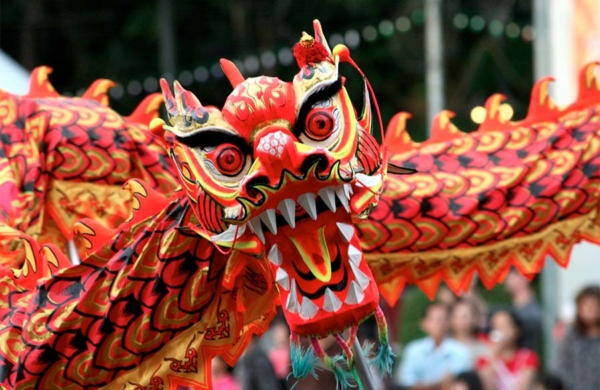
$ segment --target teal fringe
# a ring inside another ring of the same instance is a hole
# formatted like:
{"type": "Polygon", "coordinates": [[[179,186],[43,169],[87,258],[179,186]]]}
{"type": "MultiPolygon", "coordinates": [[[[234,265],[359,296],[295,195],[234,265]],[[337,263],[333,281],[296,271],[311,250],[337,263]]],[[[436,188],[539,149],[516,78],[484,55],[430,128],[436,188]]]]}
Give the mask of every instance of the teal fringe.
{"type": "Polygon", "coordinates": [[[346,358],[341,355],[337,355],[333,357],[326,356],[324,360],[326,365],[333,373],[336,380],[336,390],[347,390],[351,388],[355,388],[357,384],[353,383],[355,379],[353,373],[349,372],[344,365],[346,362],[346,358]]]}
{"type": "Polygon", "coordinates": [[[291,343],[290,347],[290,351],[292,366],[292,374],[295,378],[300,379],[306,378],[308,375],[312,375],[315,379],[319,379],[316,371],[317,367],[316,366],[320,359],[315,354],[315,352],[312,346],[305,349],[295,343],[291,343]]]}
{"type": "Polygon", "coordinates": [[[374,366],[379,372],[382,377],[384,378],[391,375],[393,367],[395,355],[392,350],[391,346],[388,344],[379,346],[377,353],[373,357],[369,359],[369,364],[374,366]]]}

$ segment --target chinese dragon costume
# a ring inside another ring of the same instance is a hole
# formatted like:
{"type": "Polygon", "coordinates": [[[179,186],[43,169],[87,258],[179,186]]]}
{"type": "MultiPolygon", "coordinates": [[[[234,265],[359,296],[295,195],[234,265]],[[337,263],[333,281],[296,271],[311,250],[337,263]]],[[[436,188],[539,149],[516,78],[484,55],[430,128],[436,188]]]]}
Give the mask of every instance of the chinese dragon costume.
{"type": "Polygon", "coordinates": [[[365,349],[381,372],[389,372],[393,359],[378,293],[393,304],[406,282],[415,283],[431,294],[443,278],[456,292],[466,289],[476,271],[488,287],[502,278],[513,264],[526,274],[538,273],[547,254],[565,266],[573,244],[583,239],[600,244],[600,87],[591,64],[582,71],[577,102],[565,108],[556,107],[549,98],[547,78],[535,84],[528,116],[520,122],[508,122],[499,116],[500,95],[491,97],[486,106],[488,117],[477,132],[462,134],[450,123],[451,113],[443,112],[435,120],[431,139],[421,144],[413,143],[403,127],[408,114],[393,117],[381,147],[372,134],[374,97],[370,85],[343,45],[330,50],[318,21],[314,22],[314,38],[305,33],[293,51],[301,71],[289,82],[266,76],[245,79],[232,63],[222,59],[221,66],[234,89],[221,109],[202,105],[194,95],[175,82],[173,92],[164,80],[161,84],[170,124],[156,118],[156,97],[150,97],[130,117],[122,118],[104,105],[109,81],[97,81],[81,99],[60,98],[48,83],[45,68],[33,73],[31,94],[19,98],[5,93],[0,98],[0,233],[3,267],[0,271],[0,389],[210,389],[210,359],[218,354],[233,365],[253,335],[264,332],[280,304],[291,329],[292,371],[297,379],[315,374],[319,360],[335,373],[340,389],[360,385],[351,350],[359,323],[374,314],[381,332],[378,350],[365,349]],[[338,64],[353,64],[365,81],[364,103],[360,114],[351,103],[338,64]],[[329,335],[335,337],[345,353],[327,357],[317,340],[329,335]],[[73,238],[80,248],[81,264],[72,265],[65,255],[65,239],[73,238]],[[300,337],[308,340],[308,348],[300,346],[300,337]]]}

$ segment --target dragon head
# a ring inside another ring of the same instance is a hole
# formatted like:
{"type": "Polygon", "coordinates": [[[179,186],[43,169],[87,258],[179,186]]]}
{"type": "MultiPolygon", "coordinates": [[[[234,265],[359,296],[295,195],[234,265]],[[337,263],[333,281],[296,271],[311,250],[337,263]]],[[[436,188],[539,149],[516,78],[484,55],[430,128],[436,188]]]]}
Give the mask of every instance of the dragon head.
{"type": "Polygon", "coordinates": [[[180,179],[202,228],[198,231],[222,247],[228,247],[269,261],[273,277],[278,286],[285,315],[293,334],[318,338],[354,327],[377,310],[379,301],[378,289],[363,255],[353,220],[365,218],[378,201],[386,171],[382,150],[371,133],[372,117],[369,89],[365,78],[364,107],[359,116],[351,102],[339,72],[340,50],[329,50],[319,22],[314,21],[314,38],[305,33],[292,50],[301,69],[290,83],[266,76],[245,79],[233,63],[222,59],[221,66],[234,87],[222,110],[203,106],[195,96],[175,82],[173,95],[165,80],[161,81],[171,125],[164,128],[178,136],[172,152],[179,171],[180,179]]]}

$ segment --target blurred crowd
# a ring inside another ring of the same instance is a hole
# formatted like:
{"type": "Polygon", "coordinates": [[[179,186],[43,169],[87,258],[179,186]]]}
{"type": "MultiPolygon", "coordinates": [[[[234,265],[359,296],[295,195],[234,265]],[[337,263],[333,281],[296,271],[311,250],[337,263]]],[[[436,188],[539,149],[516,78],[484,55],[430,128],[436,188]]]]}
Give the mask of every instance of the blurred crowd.
{"type": "MultiPolygon", "coordinates": [[[[372,371],[378,390],[600,390],[600,286],[588,286],[579,292],[574,302],[575,310],[572,320],[557,326],[554,333],[557,360],[543,368],[540,357],[542,342],[542,312],[529,280],[515,271],[511,271],[506,278],[505,287],[512,299],[512,304],[505,307],[491,307],[473,291],[457,298],[449,289],[441,289],[436,300],[423,309],[420,326],[426,336],[408,343],[397,351],[398,359],[393,377],[385,381],[372,371]]],[[[298,382],[289,376],[291,365],[289,345],[289,330],[283,318],[279,315],[273,322],[270,329],[260,340],[255,337],[234,370],[218,357],[213,362],[213,386],[215,390],[285,390],[293,388],[298,390],[335,389],[335,378],[325,370],[320,370],[318,380],[311,377],[298,382]]],[[[359,341],[377,342],[376,325],[366,320],[359,329],[359,341]]],[[[331,356],[342,353],[334,338],[326,338],[320,341],[324,350],[331,356]]]]}

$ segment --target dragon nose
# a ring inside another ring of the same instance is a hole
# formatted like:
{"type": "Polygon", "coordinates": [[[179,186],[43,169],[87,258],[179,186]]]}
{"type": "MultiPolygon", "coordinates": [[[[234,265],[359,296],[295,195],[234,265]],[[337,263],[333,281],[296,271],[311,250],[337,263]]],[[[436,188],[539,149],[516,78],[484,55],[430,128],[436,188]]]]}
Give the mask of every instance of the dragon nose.
{"type": "Polygon", "coordinates": [[[280,130],[276,130],[261,136],[255,148],[255,155],[266,161],[276,162],[278,160],[283,160],[288,159],[291,151],[287,149],[293,148],[294,144],[295,138],[289,134],[289,132],[280,130]]]}

